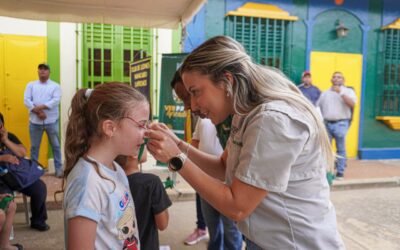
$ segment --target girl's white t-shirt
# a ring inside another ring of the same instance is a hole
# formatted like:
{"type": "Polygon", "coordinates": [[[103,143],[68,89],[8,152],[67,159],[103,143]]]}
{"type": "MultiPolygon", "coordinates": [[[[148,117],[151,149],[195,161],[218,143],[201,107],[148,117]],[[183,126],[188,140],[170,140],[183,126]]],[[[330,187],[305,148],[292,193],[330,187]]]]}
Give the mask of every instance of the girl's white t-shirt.
{"type": "Polygon", "coordinates": [[[97,173],[93,164],[88,162],[82,158],[80,158],[68,176],[64,197],[65,225],[65,241],[67,246],[68,228],[68,220],[75,217],[80,216],[93,220],[97,223],[95,249],[140,249],[139,237],[135,212],[134,202],[131,195],[127,178],[123,170],[118,164],[114,162],[115,171],[99,163],[99,171],[103,178],[97,173]]]}

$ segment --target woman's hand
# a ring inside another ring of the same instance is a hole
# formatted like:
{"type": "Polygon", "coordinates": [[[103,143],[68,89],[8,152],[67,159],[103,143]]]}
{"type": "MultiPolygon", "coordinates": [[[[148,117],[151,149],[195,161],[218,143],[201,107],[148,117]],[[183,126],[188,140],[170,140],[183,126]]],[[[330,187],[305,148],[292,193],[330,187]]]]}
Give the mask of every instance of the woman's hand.
{"type": "Polygon", "coordinates": [[[5,155],[0,155],[0,161],[3,162],[7,162],[13,164],[19,164],[19,160],[16,156],[9,154],[3,154],[5,155]]]}
{"type": "Polygon", "coordinates": [[[175,143],[176,144],[178,144],[180,140],[170,128],[163,123],[152,123],[149,127],[150,129],[155,130],[161,131],[170,137],[175,143]]]}
{"type": "Polygon", "coordinates": [[[147,144],[147,148],[150,153],[159,161],[166,163],[173,157],[181,153],[175,141],[171,137],[169,130],[165,125],[163,126],[158,123],[154,124],[151,124],[150,128],[146,131],[145,135],[149,140],[147,144]]]}

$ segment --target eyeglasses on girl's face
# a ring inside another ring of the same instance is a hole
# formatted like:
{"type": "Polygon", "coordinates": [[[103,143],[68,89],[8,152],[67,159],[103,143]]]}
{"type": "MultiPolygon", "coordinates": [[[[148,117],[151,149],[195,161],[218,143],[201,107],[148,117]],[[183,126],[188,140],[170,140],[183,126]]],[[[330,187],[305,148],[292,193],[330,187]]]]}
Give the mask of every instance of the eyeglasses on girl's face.
{"type": "Polygon", "coordinates": [[[151,121],[147,120],[140,121],[136,121],[136,120],[130,117],[122,117],[128,119],[135,123],[137,126],[138,127],[142,129],[146,129],[146,131],[149,127],[149,125],[151,121]]]}

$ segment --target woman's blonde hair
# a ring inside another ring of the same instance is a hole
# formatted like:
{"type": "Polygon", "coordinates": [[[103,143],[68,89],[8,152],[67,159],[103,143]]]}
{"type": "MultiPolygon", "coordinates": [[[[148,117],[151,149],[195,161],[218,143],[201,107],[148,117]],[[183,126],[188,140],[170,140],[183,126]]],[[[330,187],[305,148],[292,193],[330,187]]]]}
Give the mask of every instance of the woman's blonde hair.
{"type": "Polygon", "coordinates": [[[315,108],[303,95],[300,91],[282,72],[277,69],[256,64],[246,52],[242,45],[230,37],[224,36],[218,36],[208,40],[192,52],[185,60],[181,67],[181,74],[188,71],[196,71],[204,75],[207,75],[214,84],[224,84],[228,92],[233,98],[233,107],[236,114],[243,115],[247,114],[257,106],[263,103],[275,100],[282,100],[299,110],[304,112],[313,122],[315,126],[315,131],[327,162],[327,169],[332,170],[334,159],[329,139],[324,125],[315,108]],[[234,84],[230,84],[226,73],[230,73],[233,78],[234,84]]]}

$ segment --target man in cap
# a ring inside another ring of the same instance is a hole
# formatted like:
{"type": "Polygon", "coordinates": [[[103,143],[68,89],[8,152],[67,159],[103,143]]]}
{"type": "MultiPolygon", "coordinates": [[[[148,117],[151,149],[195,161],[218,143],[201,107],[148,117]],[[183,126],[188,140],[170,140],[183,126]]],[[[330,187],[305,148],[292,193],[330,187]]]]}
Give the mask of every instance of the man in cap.
{"type": "Polygon", "coordinates": [[[316,105],[316,103],[320,96],[321,92],[317,87],[312,84],[311,74],[310,71],[303,71],[301,79],[302,83],[298,86],[301,91],[305,97],[310,100],[313,104],[314,105],[316,105]]]}
{"type": "Polygon", "coordinates": [[[38,73],[39,79],[28,83],[24,95],[24,103],[29,111],[30,123],[29,127],[31,146],[30,150],[32,159],[37,161],[42,137],[44,131],[47,133],[52,149],[54,157],[55,175],[60,178],[63,176],[61,156],[59,133],[59,105],[61,97],[61,89],[59,84],[49,79],[50,73],[50,69],[49,65],[45,63],[38,64],[38,73]]]}

